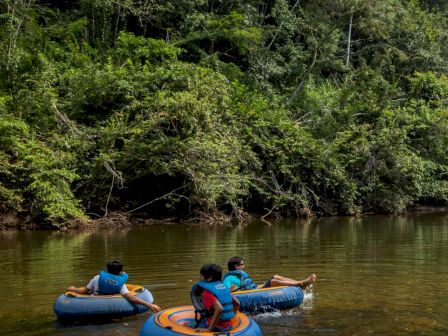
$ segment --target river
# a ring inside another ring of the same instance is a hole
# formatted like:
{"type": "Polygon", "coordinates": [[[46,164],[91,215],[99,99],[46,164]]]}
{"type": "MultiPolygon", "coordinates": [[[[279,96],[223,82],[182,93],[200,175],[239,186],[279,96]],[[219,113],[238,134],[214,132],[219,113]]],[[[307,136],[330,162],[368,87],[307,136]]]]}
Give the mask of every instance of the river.
{"type": "Polygon", "coordinates": [[[267,314],[255,317],[265,336],[282,335],[424,335],[448,335],[448,212],[411,213],[406,216],[372,216],[361,218],[326,218],[307,221],[284,220],[271,224],[256,222],[245,225],[226,225],[222,226],[165,224],[106,231],[62,232],[40,231],[24,232],[0,231],[0,253],[2,269],[0,273],[0,335],[78,335],[137,335],[150,314],[146,313],[107,324],[90,325],[64,324],[57,321],[52,309],[55,299],[70,285],[83,286],[111,259],[121,259],[130,277],[129,282],[143,285],[150,289],[160,307],[170,307],[189,303],[189,291],[193,283],[198,280],[200,267],[205,263],[216,262],[225,268],[228,257],[238,255],[244,258],[246,269],[255,280],[264,280],[274,273],[300,279],[312,273],[317,274],[318,280],[311,290],[307,292],[302,307],[287,312],[267,314]]]}

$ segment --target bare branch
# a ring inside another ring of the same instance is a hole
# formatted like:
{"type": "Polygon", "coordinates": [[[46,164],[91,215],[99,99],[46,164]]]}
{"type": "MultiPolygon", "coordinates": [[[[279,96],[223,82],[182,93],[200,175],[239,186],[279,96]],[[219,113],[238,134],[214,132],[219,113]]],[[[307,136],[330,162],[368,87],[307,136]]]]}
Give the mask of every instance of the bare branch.
{"type": "Polygon", "coordinates": [[[106,162],[104,162],[104,165],[107,170],[112,174],[112,179],[110,189],[106,203],[105,208],[105,213],[104,217],[107,218],[108,209],[108,205],[110,200],[114,184],[115,184],[115,180],[117,179],[117,183],[119,186],[119,188],[122,188],[124,183],[121,172],[119,172],[115,170],[106,162]]]}
{"type": "MultiPolygon", "coordinates": [[[[171,195],[182,196],[174,193],[186,187],[186,184],[182,186],[173,190],[166,194],[165,194],[142,205],[127,212],[125,213],[127,214],[131,213],[146,206],[151,204],[168,196],[171,195]]],[[[185,198],[187,197],[183,196],[181,197],[185,197],[185,198]]]]}

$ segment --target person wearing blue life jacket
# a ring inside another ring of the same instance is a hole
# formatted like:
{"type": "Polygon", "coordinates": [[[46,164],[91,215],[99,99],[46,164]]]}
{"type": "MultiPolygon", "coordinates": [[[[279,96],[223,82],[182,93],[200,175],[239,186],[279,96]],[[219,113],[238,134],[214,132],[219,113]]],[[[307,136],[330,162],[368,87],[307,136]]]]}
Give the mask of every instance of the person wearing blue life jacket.
{"type": "Polygon", "coordinates": [[[314,283],[317,278],[315,274],[312,274],[304,280],[297,280],[284,277],[280,275],[274,275],[265,282],[261,284],[255,283],[250,277],[248,273],[244,271],[244,262],[242,258],[237,256],[234,256],[228,260],[228,272],[224,276],[223,284],[233,292],[239,290],[249,290],[253,289],[283,286],[298,286],[303,289],[314,283]]]}
{"type": "Polygon", "coordinates": [[[191,296],[192,302],[195,308],[196,322],[193,327],[197,331],[224,332],[232,329],[232,320],[239,308],[240,304],[238,300],[231,295],[230,291],[222,282],[222,268],[216,264],[205,264],[200,271],[200,281],[193,286],[191,292],[191,296]]]}
{"type": "Polygon", "coordinates": [[[131,295],[125,283],[129,277],[126,273],[122,272],[123,266],[121,262],[115,260],[107,262],[107,271],[102,271],[92,279],[90,281],[85,287],[77,287],[71,286],[66,290],[80,294],[105,295],[109,295],[120,294],[132,303],[144,305],[154,312],[160,311],[162,309],[151,302],[148,302],[138,297],[131,295]]]}

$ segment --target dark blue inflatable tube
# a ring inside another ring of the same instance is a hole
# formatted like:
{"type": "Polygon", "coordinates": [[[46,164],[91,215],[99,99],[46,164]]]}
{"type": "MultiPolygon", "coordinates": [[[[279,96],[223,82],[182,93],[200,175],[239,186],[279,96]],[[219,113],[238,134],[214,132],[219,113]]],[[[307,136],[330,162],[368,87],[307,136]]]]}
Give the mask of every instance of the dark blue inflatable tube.
{"type": "MultiPolygon", "coordinates": [[[[64,320],[76,321],[89,320],[100,320],[118,318],[134,315],[148,311],[148,307],[138,304],[131,303],[125,298],[120,295],[80,295],[69,292],[60,296],[56,301],[53,308],[55,313],[59,319],[64,320]]],[[[152,294],[146,289],[140,286],[134,285],[127,285],[130,293],[150,303],[153,302],[152,294]]]]}
{"type": "Polygon", "coordinates": [[[233,294],[240,302],[240,311],[247,313],[253,314],[279,310],[284,310],[298,307],[303,302],[304,294],[301,288],[290,286],[284,286],[280,287],[273,287],[242,291],[234,292],[233,294]]]}
{"type": "MultiPolygon", "coordinates": [[[[210,336],[215,335],[218,333],[204,332],[196,332],[193,327],[194,325],[194,310],[193,306],[181,306],[167,309],[152,315],[146,322],[141,330],[140,336],[210,336]]],[[[232,329],[228,332],[220,333],[235,336],[262,336],[261,330],[254,320],[240,312],[238,312],[236,316],[232,320],[232,329]]]]}

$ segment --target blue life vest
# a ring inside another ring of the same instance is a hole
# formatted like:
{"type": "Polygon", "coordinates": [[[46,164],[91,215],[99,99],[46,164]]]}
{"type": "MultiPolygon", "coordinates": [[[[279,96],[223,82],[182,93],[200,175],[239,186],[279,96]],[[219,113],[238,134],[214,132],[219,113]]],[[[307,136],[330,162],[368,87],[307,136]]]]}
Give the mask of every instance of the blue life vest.
{"type": "Polygon", "coordinates": [[[222,281],[211,282],[205,281],[200,281],[192,287],[191,298],[196,311],[200,313],[203,317],[210,316],[210,312],[207,312],[204,307],[202,301],[202,295],[203,289],[207,290],[213,294],[223,307],[223,310],[219,319],[223,321],[231,320],[235,315],[233,308],[232,296],[228,288],[224,285],[222,281]]]}
{"type": "Polygon", "coordinates": [[[239,277],[241,281],[241,285],[240,286],[237,290],[248,290],[257,288],[257,284],[253,281],[247,273],[241,270],[235,270],[227,272],[224,276],[224,280],[227,277],[231,275],[239,277]]]}
{"type": "Polygon", "coordinates": [[[110,295],[119,293],[122,286],[124,285],[128,278],[128,276],[125,272],[120,275],[115,275],[101,270],[98,283],[99,289],[99,294],[103,294],[110,295]]]}

